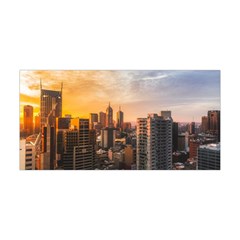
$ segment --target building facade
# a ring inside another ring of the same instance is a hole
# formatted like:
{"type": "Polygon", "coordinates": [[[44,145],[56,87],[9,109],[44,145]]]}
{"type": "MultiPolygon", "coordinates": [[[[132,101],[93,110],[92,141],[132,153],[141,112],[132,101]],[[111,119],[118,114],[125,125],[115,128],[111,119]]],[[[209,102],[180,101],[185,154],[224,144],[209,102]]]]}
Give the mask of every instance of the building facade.
{"type": "Polygon", "coordinates": [[[117,129],[111,128],[104,128],[102,129],[101,130],[101,147],[105,149],[108,149],[112,147],[115,147],[116,130],[117,129]]]}
{"type": "Polygon", "coordinates": [[[89,116],[89,127],[90,129],[94,129],[94,126],[97,122],[98,124],[98,114],[96,113],[90,113],[89,116]]]}
{"type": "Polygon", "coordinates": [[[43,126],[47,126],[45,125],[50,124],[50,126],[55,126],[55,121],[57,117],[61,117],[62,115],[62,89],[61,87],[61,91],[57,91],[42,89],[42,85],[41,87],[40,106],[40,119],[41,129],[43,126]]]}
{"type": "Polygon", "coordinates": [[[220,143],[216,144],[208,144],[199,146],[198,151],[198,170],[220,170],[220,143]]]}
{"type": "Polygon", "coordinates": [[[210,133],[211,134],[216,135],[219,143],[220,141],[220,111],[218,110],[214,110],[212,111],[208,111],[208,129],[210,133]]]}
{"type": "Polygon", "coordinates": [[[33,107],[29,105],[25,105],[24,108],[24,130],[27,136],[32,135],[33,133],[33,107]]]}
{"type": "Polygon", "coordinates": [[[35,134],[39,134],[41,132],[40,125],[40,114],[39,114],[35,116],[35,131],[34,129],[35,134]]]}
{"type": "Polygon", "coordinates": [[[113,110],[111,106],[110,107],[110,103],[109,101],[109,105],[106,110],[106,127],[111,128],[115,127],[114,126],[113,117],[113,110]]]}
{"type": "Polygon", "coordinates": [[[106,127],[106,113],[102,112],[99,112],[99,120],[101,127],[102,128],[106,127]]]}
{"type": "Polygon", "coordinates": [[[202,116],[201,128],[201,132],[206,133],[208,132],[208,117],[206,116],[202,116]]]}
{"type": "Polygon", "coordinates": [[[71,120],[71,125],[70,129],[64,132],[64,143],[63,166],[63,170],[90,170],[94,169],[95,165],[94,144],[92,143],[90,138],[89,119],[75,118],[71,120]]]}
{"type": "Polygon", "coordinates": [[[124,117],[124,113],[121,111],[121,107],[119,107],[119,110],[116,115],[117,122],[116,127],[120,129],[122,132],[123,130],[124,117]]]}
{"type": "Polygon", "coordinates": [[[137,121],[137,169],[142,170],[167,170],[172,169],[172,117],[167,117],[159,116],[156,114],[148,114],[148,118],[138,118],[137,121]]]}

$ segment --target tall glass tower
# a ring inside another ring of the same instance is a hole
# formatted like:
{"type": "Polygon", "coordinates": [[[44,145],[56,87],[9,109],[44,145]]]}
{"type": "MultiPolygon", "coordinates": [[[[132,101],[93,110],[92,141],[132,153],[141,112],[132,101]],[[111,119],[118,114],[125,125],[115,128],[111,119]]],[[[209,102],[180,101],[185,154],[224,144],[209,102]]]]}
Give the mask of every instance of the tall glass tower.
{"type": "Polygon", "coordinates": [[[55,122],[57,117],[62,117],[62,84],[61,86],[61,90],[59,91],[57,91],[42,89],[42,85],[40,81],[40,89],[41,93],[40,100],[40,117],[41,129],[43,126],[47,126],[45,125],[50,124],[50,126],[55,126],[55,122]]]}
{"type": "Polygon", "coordinates": [[[111,106],[110,107],[110,103],[109,101],[109,105],[106,110],[106,127],[112,128],[114,127],[113,122],[113,110],[111,106]]]}

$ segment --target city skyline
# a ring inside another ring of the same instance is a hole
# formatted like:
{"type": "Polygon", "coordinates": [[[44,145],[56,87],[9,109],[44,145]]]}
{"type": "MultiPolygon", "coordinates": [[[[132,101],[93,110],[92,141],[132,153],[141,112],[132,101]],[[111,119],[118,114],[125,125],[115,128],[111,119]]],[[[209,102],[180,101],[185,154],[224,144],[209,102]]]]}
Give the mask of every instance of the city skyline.
{"type": "Polygon", "coordinates": [[[162,71],[154,70],[146,71],[142,70],[134,71],[95,71],[91,70],[87,71],[63,71],[48,70],[44,71],[20,71],[20,121],[22,124],[23,110],[23,105],[31,105],[34,109],[34,116],[38,115],[40,108],[39,102],[40,92],[40,78],[44,89],[60,90],[63,82],[63,115],[70,114],[75,117],[83,117],[88,118],[90,113],[105,111],[110,100],[113,111],[113,117],[116,121],[115,117],[120,105],[124,114],[124,121],[135,122],[138,117],[142,117],[151,112],[159,112],[162,110],[171,110],[174,121],[183,122],[189,122],[193,121],[200,122],[202,117],[208,109],[220,109],[220,71],[216,70],[196,71],[183,70],[179,71],[166,70],[162,71]]]}

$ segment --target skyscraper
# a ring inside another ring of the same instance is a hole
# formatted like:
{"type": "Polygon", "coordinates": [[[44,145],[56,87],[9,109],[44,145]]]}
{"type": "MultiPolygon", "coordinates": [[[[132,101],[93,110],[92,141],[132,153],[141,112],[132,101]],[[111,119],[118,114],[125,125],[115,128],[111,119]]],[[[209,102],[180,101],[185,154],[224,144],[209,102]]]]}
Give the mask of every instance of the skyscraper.
{"type": "Polygon", "coordinates": [[[121,111],[121,107],[119,107],[119,112],[118,110],[116,118],[117,120],[117,126],[116,127],[121,129],[121,132],[123,130],[123,126],[124,116],[123,112],[121,111]]]}
{"type": "Polygon", "coordinates": [[[208,131],[208,117],[206,116],[202,116],[201,129],[202,132],[205,133],[208,131]]]}
{"type": "Polygon", "coordinates": [[[220,111],[218,110],[214,110],[212,111],[208,111],[208,129],[210,133],[217,136],[218,140],[219,143],[220,141],[220,111]]]}
{"type": "Polygon", "coordinates": [[[67,117],[56,118],[56,159],[59,167],[60,166],[62,165],[62,159],[64,151],[64,132],[66,132],[70,127],[71,118],[67,117]]]}
{"type": "Polygon", "coordinates": [[[178,149],[178,124],[177,122],[173,122],[172,137],[173,151],[177,151],[178,149]]]}
{"type": "Polygon", "coordinates": [[[42,84],[40,84],[41,89],[40,104],[40,115],[41,121],[40,119],[41,124],[41,128],[47,124],[48,122],[50,125],[51,126],[55,126],[55,123],[56,117],[61,117],[62,115],[62,85],[61,87],[61,91],[57,91],[42,89],[42,84]]]}
{"type": "Polygon", "coordinates": [[[191,122],[189,125],[189,134],[195,134],[195,122],[191,122]]]}
{"type": "Polygon", "coordinates": [[[116,129],[112,128],[105,128],[101,129],[101,144],[102,148],[108,149],[115,146],[115,139],[116,133],[116,129]]]}
{"type": "Polygon", "coordinates": [[[220,170],[220,143],[216,144],[208,144],[199,146],[198,151],[198,169],[201,170],[220,170]]]}
{"type": "Polygon", "coordinates": [[[89,116],[89,128],[92,129],[94,128],[94,123],[97,123],[98,121],[98,114],[96,113],[90,113],[89,116]]]}
{"type": "Polygon", "coordinates": [[[102,112],[99,112],[99,121],[100,123],[102,128],[106,127],[106,113],[102,112]]]}
{"type": "Polygon", "coordinates": [[[113,110],[110,105],[110,101],[109,104],[109,105],[106,110],[106,127],[112,128],[114,127],[113,118],[113,110]]]}
{"type": "Polygon", "coordinates": [[[40,133],[40,114],[39,114],[35,116],[35,132],[36,134],[40,133]]]}
{"type": "Polygon", "coordinates": [[[33,134],[33,107],[29,105],[25,105],[24,108],[24,130],[27,136],[33,134]]]}
{"type": "Polygon", "coordinates": [[[94,155],[94,146],[93,141],[92,143],[90,139],[89,124],[89,120],[87,119],[75,118],[71,120],[71,129],[65,132],[64,143],[63,166],[64,169],[69,170],[89,170],[94,169],[95,162],[94,155]]]}
{"type": "Polygon", "coordinates": [[[148,114],[148,118],[138,118],[137,121],[137,169],[142,170],[146,169],[151,170],[155,170],[159,169],[164,170],[172,169],[172,117],[167,117],[159,116],[156,114],[148,114]]]}
{"type": "Polygon", "coordinates": [[[41,92],[40,101],[40,111],[42,138],[42,150],[41,159],[43,167],[43,169],[55,169],[56,165],[57,165],[56,158],[56,119],[57,117],[61,117],[62,113],[62,84],[61,87],[61,91],[57,91],[49,90],[42,89],[42,85],[40,81],[40,88],[41,92]]]}

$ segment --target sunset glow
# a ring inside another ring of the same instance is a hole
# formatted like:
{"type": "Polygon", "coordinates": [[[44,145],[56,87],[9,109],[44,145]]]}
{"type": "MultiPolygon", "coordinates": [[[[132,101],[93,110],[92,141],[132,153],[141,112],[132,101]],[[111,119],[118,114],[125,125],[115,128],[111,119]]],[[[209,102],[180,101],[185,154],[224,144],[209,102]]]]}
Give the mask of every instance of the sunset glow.
{"type": "Polygon", "coordinates": [[[63,115],[70,114],[75,117],[88,117],[90,112],[98,113],[101,111],[105,111],[110,101],[114,112],[114,120],[116,117],[116,113],[120,105],[125,116],[125,121],[135,122],[137,117],[145,117],[148,112],[159,112],[162,110],[171,110],[174,121],[193,121],[191,120],[200,121],[201,116],[205,115],[208,109],[220,109],[220,71],[127,71],[74,71],[70,70],[66,71],[39,70],[37,71],[20,71],[20,118],[22,122],[23,110],[23,106],[28,104],[34,106],[34,115],[39,114],[40,94],[40,78],[42,82],[43,89],[60,90],[61,86],[61,82],[63,82],[63,115]]]}

